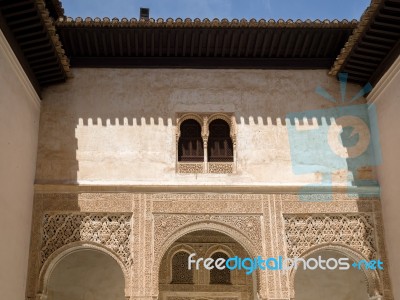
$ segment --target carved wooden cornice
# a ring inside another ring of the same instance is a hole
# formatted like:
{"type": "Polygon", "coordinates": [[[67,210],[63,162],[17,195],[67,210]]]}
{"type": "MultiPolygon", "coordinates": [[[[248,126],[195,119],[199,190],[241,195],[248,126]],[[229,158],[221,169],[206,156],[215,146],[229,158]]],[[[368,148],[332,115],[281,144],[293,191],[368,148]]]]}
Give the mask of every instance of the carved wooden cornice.
{"type": "Polygon", "coordinates": [[[220,20],[216,18],[211,20],[207,18],[202,20],[198,18],[192,19],[188,18],[184,19],[180,18],[175,19],[169,18],[165,19],[161,18],[155,19],[151,18],[147,20],[132,18],[131,19],[125,18],[120,19],[116,18],[110,18],[106,17],[102,19],[98,17],[94,18],[88,17],[84,19],[80,17],[74,19],[70,17],[62,17],[57,20],[56,25],[59,27],[111,27],[130,28],[142,27],[165,28],[183,28],[187,27],[194,28],[344,28],[355,27],[358,23],[358,21],[354,19],[349,21],[345,19],[340,21],[336,19],[334,20],[313,20],[308,19],[304,21],[299,19],[295,21],[290,19],[286,20],[281,19],[277,20],[269,19],[270,20],[262,19],[259,20],[253,19],[248,20],[244,19],[235,19],[229,20],[225,18],[220,20]]]}

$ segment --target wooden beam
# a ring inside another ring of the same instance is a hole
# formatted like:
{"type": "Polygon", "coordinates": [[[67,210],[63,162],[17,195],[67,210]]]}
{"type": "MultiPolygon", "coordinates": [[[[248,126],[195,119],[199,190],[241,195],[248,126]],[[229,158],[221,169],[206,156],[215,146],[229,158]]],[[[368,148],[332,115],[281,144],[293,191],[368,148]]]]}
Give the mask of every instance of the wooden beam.
{"type": "Polygon", "coordinates": [[[253,52],[252,56],[255,57],[256,57],[258,48],[261,40],[261,35],[262,35],[261,31],[259,31],[257,30],[255,41],[255,46],[254,44],[253,52]]]}
{"type": "Polygon", "coordinates": [[[179,44],[179,37],[180,31],[178,30],[173,31],[175,32],[175,49],[174,54],[176,58],[178,56],[179,44]]]}
{"type": "Polygon", "coordinates": [[[210,53],[211,39],[212,32],[209,29],[207,32],[207,37],[206,41],[207,39],[206,48],[206,56],[208,57],[210,53]]]}
{"type": "Polygon", "coordinates": [[[155,54],[155,34],[154,30],[151,30],[151,56],[154,56],[155,54]]]}
{"type": "Polygon", "coordinates": [[[118,31],[118,35],[119,49],[119,55],[122,56],[124,55],[123,48],[122,35],[121,31],[118,31]]]}
{"type": "Polygon", "coordinates": [[[213,57],[204,57],[122,57],[105,57],[92,58],[84,57],[71,57],[71,65],[74,67],[91,67],[132,68],[136,67],[141,68],[186,68],[209,69],[231,69],[296,69],[328,69],[333,63],[333,59],[299,58],[292,59],[284,58],[238,58],[235,56],[231,58],[213,57]]]}
{"type": "Polygon", "coordinates": [[[88,50],[88,55],[91,56],[92,56],[92,43],[90,43],[90,38],[87,30],[85,30],[85,34],[86,46],[88,50]]]}
{"type": "Polygon", "coordinates": [[[242,48],[243,46],[244,34],[243,30],[241,30],[239,40],[238,49],[236,54],[239,58],[241,55],[242,48]]]}
{"type": "Polygon", "coordinates": [[[79,48],[80,52],[82,56],[85,55],[85,51],[84,51],[82,39],[81,34],[81,32],[77,32],[77,36],[79,48]]]}
{"type": "Polygon", "coordinates": [[[98,34],[95,32],[93,32],[93,36],[95,44],[96,55],[99,56],[100,56],[99,44],[98,39],[98,34]]]}
{"type": "Polygon", "coordinates": [[[140,32],[142,32],[143,41],[142,46],[143,47],[142,50],[142,56],[147,56],[147,29],[144,29],[140,32]]]}
{"type": "Polygon", "coordinates": [[[269,30],[266,30],[264,35],[260,57],[264,57],[265,56],[265,52],[267,48],[267,45],[269,41],[273,34],[271,32],[271,35],[269,30]]]}
{"type": "Polygon", "coordinates": [[[183,36],[182,51],[182,55],[183,57],[186,56],[187,39],[187,31],[185,30],[182,31],[183,36]]]}
{"type": "Polygon", "coordinates": [[[216,57],[218,56],[218,52],[219,38],[219,31],[216,31],[215,34],[214,49],[214,56],[216,57]]]}

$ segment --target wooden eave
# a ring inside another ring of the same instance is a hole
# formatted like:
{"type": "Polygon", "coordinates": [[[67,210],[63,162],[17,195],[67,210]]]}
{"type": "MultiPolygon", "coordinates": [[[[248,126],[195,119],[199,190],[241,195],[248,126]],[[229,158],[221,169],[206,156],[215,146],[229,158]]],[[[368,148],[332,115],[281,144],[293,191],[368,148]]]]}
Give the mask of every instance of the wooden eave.
{"type": "Polygon", "coordinates": [[[245,68],[268,69],[289,69],[330,68],[340,50],[358,23],[357,21],[313,21],[253,20],[218,20],[164,19],[153,20],[119,19],[61,18],[56,22],[56,28],[73,67],[119,67],[182,68],[245,68]]]}
{"type": "Polygon", "coordinates": [[[0,0],[0,27],[38,94],[43,86],[64,81],[69,74],[69,63],[56,33],[52,18],[51,19],[44,0],[0,0]]]}
{"type": "Polygon", "coordinates": [[[394,61],[400,55],[400,0],[372,0],[371,4],[364,13],[359,24],[345,45],[332,68],[329,74],[336,75],[341,72],[348,73],[348,80],[363,85],[369,82],[374,86],[394,61]]]}

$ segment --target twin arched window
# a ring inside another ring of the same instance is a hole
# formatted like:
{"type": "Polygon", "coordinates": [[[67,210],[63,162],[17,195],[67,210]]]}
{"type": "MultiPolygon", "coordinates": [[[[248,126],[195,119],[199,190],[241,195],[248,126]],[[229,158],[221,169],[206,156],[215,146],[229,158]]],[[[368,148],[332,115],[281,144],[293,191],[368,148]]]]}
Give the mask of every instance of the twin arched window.
{"type": "MultiPolygon", "coordinates": [[[[193,269],[189,270],[188,267],[188,262],[189,254],[184,251],[179,251],[173,256],[172,261],[172,284],[193,284],[193,269]]],[[[214,268],[210,270],[210,284],[231,284],[230,270],[226,268],[221,270],[214,268]]],[[[225,253],[221,252],[216,252],[210,257],[215,261],[220,258],[222,258],[226,261],[229,257],[225,253]]]]}
{"type": "MultiPolygon", "coordinates": [[[[204,146],[203,138],[201,134],[201,125],[196,120],[188,119],[183,122],[180,126],[180,137],[178,143],[178,161],[187,162],[200,162],[204,161],[204,146]]],[[[230,126],[226,121],[219,119],[215,119],[209,125],[209,133],[207,149],[207,157],[209,162],[233,162],[233,143],[230,134],[230,126]]]]}

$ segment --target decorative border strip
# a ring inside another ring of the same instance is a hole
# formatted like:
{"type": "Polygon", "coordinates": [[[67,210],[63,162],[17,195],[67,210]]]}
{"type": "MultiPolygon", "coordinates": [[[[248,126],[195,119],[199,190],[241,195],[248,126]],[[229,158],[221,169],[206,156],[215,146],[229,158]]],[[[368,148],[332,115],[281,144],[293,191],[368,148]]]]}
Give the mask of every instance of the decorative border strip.
{"type": "Polygon", "coordinates": [[[147,20],[134,18],[130,19],[124,18],[120,20],[117,18],[111,18],[106,17],[102,19],[98,17],[93,19],[89,17],[84,19],[80,17],[74,19],[70,17],[59,18],[55,26],[62,27],[107,27],[128,28],[147,27],[170,28],[182,28],[186,27],[199,28],[354,28],[358,23],[358,21],[354,19],[349,21],[345,19],[340,21],[336,19],[331,21],[326,19],[322,21],[318,19],[313,21],[309,19],[304,21],[300,20],[293,21],[292,19],[286,20],[281,19],[277,20],[269,19],[268,21],[264,19],[257,20],[253,19],[248,20],[244,19],[233,19],[230,21],[225,18],[220,20],[216,18],[212,20],[206,18],[202,20],[198,18],[192,19],[188,18],[184,19],[180,18],[175,19],[169,18],[165,20],[161,18],[155,19],[151,18],[147,20]]]}

